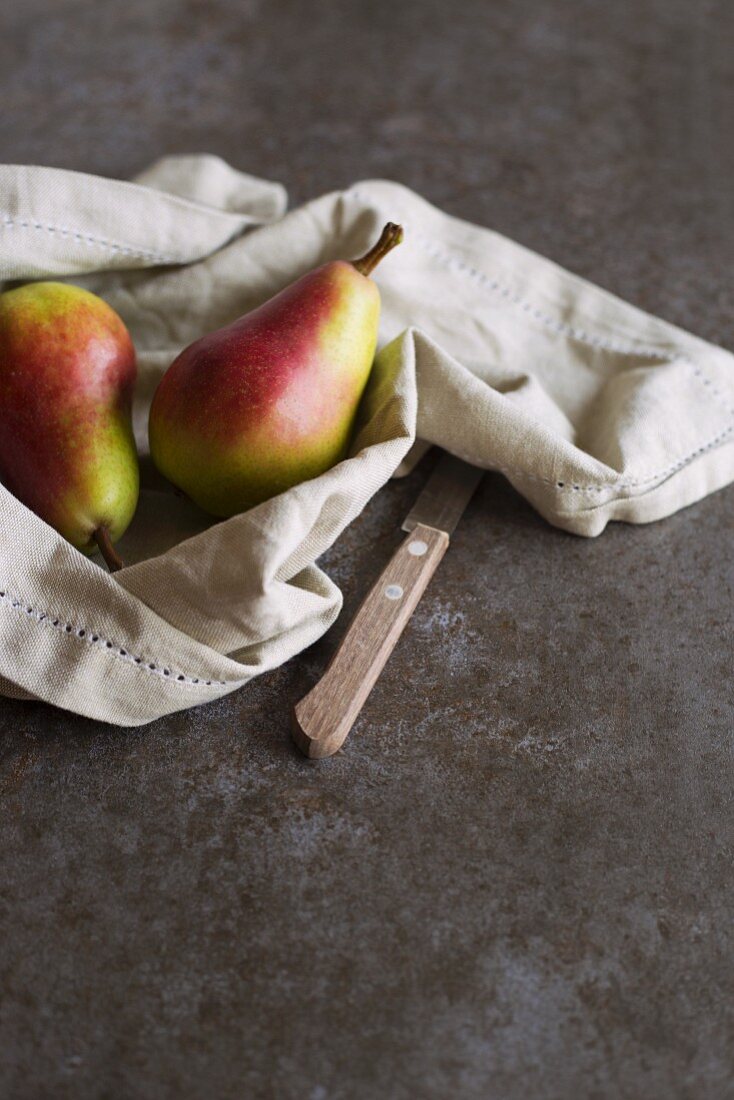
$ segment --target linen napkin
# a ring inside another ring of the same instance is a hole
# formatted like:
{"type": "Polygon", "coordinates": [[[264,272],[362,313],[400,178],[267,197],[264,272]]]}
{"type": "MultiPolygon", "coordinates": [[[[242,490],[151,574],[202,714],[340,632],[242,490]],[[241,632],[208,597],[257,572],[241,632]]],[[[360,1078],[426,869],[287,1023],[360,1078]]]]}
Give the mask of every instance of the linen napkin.
{"type": "Polygon", "coordinates": [[[139,510],[119,548],[129,565],[115,576],[79,553],[0,485],[0,693],[44,700],[95,719],[130,726],[222,696],[312,644],[333,622],[341,608],[341,593],[315,562],[395,471],[405,470],[432,442],[482,467],[501,471],[549,522],[580,535],[597,536],[611,519],[642,523],[662,518],[734,479],[734,374],[731,354],[654,318],[497,234],[447,216],[398,183],[371,180],[317,199],[287,214],[283,187],[236,171],[214,156],[185,156],[161,159],[133,183],[40,167],[0,166],[0,287],[17,280],[64,277],[99,293],[123,316],[138,349],[140,371],[133,419],[143,468],[139,510]],[[147,454],[147,411],[159,378],[184,345],[253,308],[318,263],[363,254],[389,219],[404,224],[405,240],[375,272],[383,303],[378,357],[364,398],[350,457],[323,475],[226,522],[212,521],[158,477],[147,454]]]}

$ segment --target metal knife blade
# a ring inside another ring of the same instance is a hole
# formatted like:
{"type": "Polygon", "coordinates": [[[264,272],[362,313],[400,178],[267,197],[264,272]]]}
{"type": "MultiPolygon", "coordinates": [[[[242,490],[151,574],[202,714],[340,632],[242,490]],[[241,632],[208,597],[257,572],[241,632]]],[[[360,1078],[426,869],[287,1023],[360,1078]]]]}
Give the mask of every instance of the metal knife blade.
{"type": "Polygon", "coordinates": [[[411,532],[419,523],[452,534],[485,471],[469,464],[449,454],[444,453],[402,525],[403,530],[411,532]]]}

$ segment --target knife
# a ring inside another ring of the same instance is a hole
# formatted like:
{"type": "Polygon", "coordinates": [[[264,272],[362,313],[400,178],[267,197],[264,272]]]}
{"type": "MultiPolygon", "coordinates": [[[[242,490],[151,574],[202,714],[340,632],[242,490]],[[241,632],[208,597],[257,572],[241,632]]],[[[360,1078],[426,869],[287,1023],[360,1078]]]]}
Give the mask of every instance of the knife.
{"type": "Polygon", "coordinates": [[[295,705],[292,716],[292,735],[297,746],[308,758],[319,759],[332,755],[341,747],[444,554],[452,534],[484,473],[479,469],[445,453],[439,461],[401,527],[408,534],[365,598],[322,677],[310,692],[295,705]]]}

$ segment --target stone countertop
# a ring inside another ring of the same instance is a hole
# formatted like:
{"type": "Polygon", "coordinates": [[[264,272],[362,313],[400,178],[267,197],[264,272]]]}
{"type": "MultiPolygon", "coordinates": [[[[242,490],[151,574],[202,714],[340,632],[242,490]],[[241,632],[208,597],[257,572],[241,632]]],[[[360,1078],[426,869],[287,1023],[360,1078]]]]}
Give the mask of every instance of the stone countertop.
{"type": "MultiPolygon", "coordinates": [[[[0,1095],[12,1098],[394,1100],[553,1098],[722,1098],[731,1094],[734,1071],[732,648],[734,488],[649,527],[612,526],[597,540],[580,540],[547,526],[499,475],[486,476],[439,570],[342,754],[323,765],[306,764],[289,745],[288,709],[317,678],[362,596],[399,539],[398,527],[429,471],[430,456],[408,479],[387,486],[323,561],[345,594],[345,612],[329,635],[302,656],[218,703],[130,731],[103,726],[40,705],[0,701],[1,809],[0,1095]]],[[[491,226],[640,305],[725,346],[734,347],[733,83],[734,9],[722,0],[617,0],[547,0],[301,4],[293,0],[28,0],[5,9],[0,44],[0,161],[37,162],[128,178],[164,152],[212,151],[250,172],[285,182],[294,203],[365,176],[397,178],[457,215],[491,226]]]]}

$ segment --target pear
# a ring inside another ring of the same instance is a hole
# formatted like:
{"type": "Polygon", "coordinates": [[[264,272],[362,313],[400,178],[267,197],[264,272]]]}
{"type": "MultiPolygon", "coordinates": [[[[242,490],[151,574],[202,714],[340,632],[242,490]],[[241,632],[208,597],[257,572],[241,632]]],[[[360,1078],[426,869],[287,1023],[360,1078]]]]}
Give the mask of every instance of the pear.
{"type": "Polygon", "coordinates": [[[131,424],[131,401],[136,372],[135,350],[127,330],[119,316],[98,296],[75,286],[53,282],[37,282],[0,294],[0,479],[7,489],[78,549],[89,555],[99,548],[111,571],[123,565],[113,546],[129,524],[137,505],[139,481],[137,458],[131,424]]]}
{"type": "Polygon", "coordinates": [[[380,294],[369,273],[402,238],[402,228],[389,222],[376,245],[361,259],[351,262],[336,260],[314,269],[255,310],[216,332],[203,336],[180,354],[160,381],[149,412],[150,453],[159,471],[203,509],[220,518],[240,513],[298,483],[321,474],[346,456],[358,406],[375,357],[380,307],[380,294]]]}

